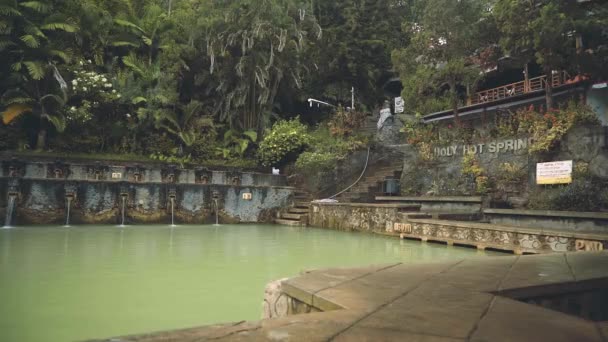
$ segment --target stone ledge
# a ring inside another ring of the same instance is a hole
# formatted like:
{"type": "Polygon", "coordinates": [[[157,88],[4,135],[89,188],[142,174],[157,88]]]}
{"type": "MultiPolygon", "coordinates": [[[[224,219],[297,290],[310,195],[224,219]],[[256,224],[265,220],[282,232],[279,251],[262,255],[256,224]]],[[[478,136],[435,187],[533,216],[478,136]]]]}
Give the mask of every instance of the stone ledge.
{"type": "Polygon", "coordinates": [[[419,202],[448,202],[471,203],[482,203],[482,197],[478,196],[432,196],[410,197],[401,197],[381,196],[377,196],[376,199],[378,201],[396,201],[419,202]]]}
{"type": "Polygon", "coordinates": [[[336,202],[338,203],[324,202],[316,202],[312,201],[310,205],[327,206],[337,206],[350,207],[373,208],[395,208],[400,209],[407,208],[405,209],[412,208],[419,208],[421,205],[412,204],[390,203],[383,204],[363,203],[344,203],[336,202]]]}
{"type": "Polygon", "coordinates": [[[504,215],[531,216],[538,216],[540,217],[545,216],[549,217],[570,218],[598,219],[599,220],[608,220],[608,213],[596,212],[584,212],[562,211],[540,210],[527,210],[505,209],[484,209],[483,214],[504,215]]]}
{"type": "Polygon", "coordinates": [[[481,223],[465,221],[432,220],[424,219],[409,219],[408,221],[412,223],[429,224],[454,227],[479,229],[513,233],[541,235],[550,235],[558,237],[587,239],[590,240],[604,240],[608,241],[608,233],[604,234],[589,233],[542,229],[534,228],[525,228],[492,224],[486,223],[481,223]]]}
{"type": "MultiPolygon", "coordinates": [[[[154,182],[134,182],[122,179],[118,180],[112,180],[108,179],[104,180],[82,179],[64,179],[42,178],[30,178],[23,177],[18,179],[21,181],[44,182],[63,184],[81,183],[92,184],[118,184],[132,186],[167,186],[178,187],[182,186],[195,187],[220,187],[244,189],[248,188],[255,189],[278,189],[295,191],[297,188],[289,186],[261,185],[241,185],[219,184],[212,184],[188,183],[178,182],[174,183],[154,182]]],[[[9,181],[16,178],[0,176],[0,181],[9,181]]]]}

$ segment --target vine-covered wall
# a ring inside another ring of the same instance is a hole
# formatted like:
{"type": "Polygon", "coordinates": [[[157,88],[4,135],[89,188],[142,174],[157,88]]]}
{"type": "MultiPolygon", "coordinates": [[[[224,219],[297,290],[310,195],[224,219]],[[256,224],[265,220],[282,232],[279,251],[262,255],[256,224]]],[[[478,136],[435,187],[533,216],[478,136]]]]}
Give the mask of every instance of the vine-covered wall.
{"type": "Polygon", "coordinates": [[[406,129],[409,144],[406,148],[407,154],[400,186],[404,195],[487,195],[488,203],[492,207],[592,211],[608,210],[608,148],[607,139],[608,131],[588,107],[572,104],[562,108],[545,112],[531,107],[514,112],[506,112],[462,122],[433,125],[411,124],[406,129]],[[536,185],[536,163],[573,160],[573,183],[561,185],[536,185]]]}

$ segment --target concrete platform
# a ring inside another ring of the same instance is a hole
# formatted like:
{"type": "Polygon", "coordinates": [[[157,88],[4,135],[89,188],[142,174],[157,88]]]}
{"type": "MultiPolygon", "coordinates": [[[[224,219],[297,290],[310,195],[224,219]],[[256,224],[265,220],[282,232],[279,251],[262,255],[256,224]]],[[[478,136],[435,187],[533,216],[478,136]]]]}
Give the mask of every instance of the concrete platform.
{"type": "MultiPolygon", "coordinates": [[[[536,341],[608,341],[606,321],[593,321],[585,317],[598,308],[588,298],[575,305],[564,305],[560,300],[573,304],[572,294],[584,294],[608,288],[608,252],[581,252],[526,256],[505,256],[451,261],[447,263],[415,264],[389,264],[350,269],[328,269],[312,271],[282,282],[282,294],[301,305],[308,305],[312,309],[325,311],[262,320],[255,322],[243,322],[111,339],[106,341],[291,341],[536,341]],[[528,302],[554,303],[556,307],[574,311],[565,313],[528,302]]],[[[607,309],[604,305],[594,317],[604,317],[607,309]]]]}

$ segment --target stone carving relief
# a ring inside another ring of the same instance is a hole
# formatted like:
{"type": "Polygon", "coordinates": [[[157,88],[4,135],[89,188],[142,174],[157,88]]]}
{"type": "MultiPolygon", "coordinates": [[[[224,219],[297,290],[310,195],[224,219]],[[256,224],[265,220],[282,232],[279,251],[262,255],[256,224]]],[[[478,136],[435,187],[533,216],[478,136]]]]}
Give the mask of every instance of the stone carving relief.
{"type": "Polygon", "coordinates": [[[455,240],[465,241],[470,239],[470,234],[471,236],[470,229],[464,228],[455,228],[454,232],[453,237],[455,240]]]}
{"type": "Polygon", "coordinates": [[[400,233],[408,233],[406,234],[412,233],[412,225],[410,224],[398,223],[394,223],[393,228],[392,226],[392,231],[400,233]]]}
{"type": "Polygon", "coordinates": [[[541,247],[541,243],[538,235],[526,234],[522,234],[519,238],[519,244],[522,248],[531,249],[540,249],[541,247]]]}
{"type": "Polygon", "coordinates": [[[575,250],[578,251],[600,251],[604,250],[604,248],[603,243],[599,241],[581,240],[576,240],[575,243],[575,250]]]}
{"type": "Polygon", "coordinates": [[[558,252],[564,252],[571,251],[572,249],[572,240],[566,237],[562,237],[550,236],[545,238],[545,242],[547,247],[553,251],[558,252]]]}

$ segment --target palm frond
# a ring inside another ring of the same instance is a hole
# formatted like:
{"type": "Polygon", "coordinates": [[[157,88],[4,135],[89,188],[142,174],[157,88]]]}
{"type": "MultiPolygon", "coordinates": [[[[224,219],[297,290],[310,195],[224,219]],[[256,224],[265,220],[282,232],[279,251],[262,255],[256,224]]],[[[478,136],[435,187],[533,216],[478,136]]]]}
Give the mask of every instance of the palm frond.
{"type": "Polygon", "coordinates": [[[3,99],[3,104],[5,104],[9,105],[9,107],[13,105],[31,105],[35,103],[35,100],[29,97],[10,97],[12,98],[3,99]]]}
{"type": "Polygon", "coordinates": [[[45,39],[47,38],[45,34],[40,29],[38,26],[31,24],[32,25],[27,25],[24,27],[24,31],[28,34],[45,39]]]}
{"type": "Polygon", "coordinates": [[[254,130],[251,130],[243,132],[244,135],[250,138],[252,142],[256,142],[258,138],[258,136],[257,132],[253,131],[254,130]]]}
{"type": "Polygon", "coordinates": [[[131,54],[123,57],[122,60],[125,65],[126,66],[141,76],[144,76],[145,74],[144,68],[141,67],[142,64],[134,54],[131,54]]]}
{"type": "Polygon", "coordinates": [[[38,61],[25,61],[21,64],[25,65],[28,70],[30,77],[35,80],[39,80],[43,78],[45,75],[45,68],[42,62],[38,61]]]}
{"type": "Polygon", "coordinates": [[[67,123],[65,119],[62,115],[50,115],[48,114],[44,116],[56,129],[60,133],[64,131],[67,125],[67,123]]]}
{"type": "Polygon", "coordinates": [[[53,94],[48,94],[42,97],[41,97],[40,101],[43,105],[46,101],[52,100],[54,101],[61,106],[65,104],[65,102],[63,98],[57,95],[53,94]]]}
{"type": "Polygon", "coordinates": [[[74,32],[78,31],[78,27],[74,25],[67,23],[59,22],[55,22],[53,23],[48,23],[44,25],[40,26],[42,30],[55,31],[62,31],[70,33],[74,33],[74,32]]]}
{"type": "Polygon", "coordinates": [[[39,41],[34,35],[28,34],[20,37],[20,40],[27,46],[31,48],[37,48],[40,46],[40,42],[39,41]]]}
{"type": "Polygon", "coordinates": [[[114,22],[118,25],[123,27],[130,28],[134,29],[142,33],[146,32],[140,27],[134,23],[131,22],[126,20],[120,19],[115,19],[114,22]]]}
{"type": "Polygon", "coordinates": [[[23,114],[31,111],[33,107],[26,105],[17,103],[11,105],[3,112],[2,113],[2,119],[4,124],[6,125],[13,121],[14,119],[23,114]]]}
{"type": "Polygon", "coordinates": [[[17,17],[22,16],[22,13],[20,11],[13,7],[4,5],[0,5],[0,15],[7,16],[17,17]]]}
{"type": "Polygon", "coordinates": [[[48,53],[50,55],[58,58],[62,60],[63,62],[68,63],[70,62],[71,58],[66,52],[59,50],[49,50],[48,53]]]}
{"type": "Polygon", "coordinates": [[[5,39],[0,39],[0,51],[2,51],[6,49],[6,48],[10,46],[14,46],[16,44],[13,41],[5,39]]]}
{"type": "Polygon", "coordinates": [[[23,2],[19,3],[19,6],[26,8],[31,9],[39,13],[48,13],[51,9],[51,5],[45,3],[40,1],[25,1],[27,2],[23,2]]]}
{"type": "Polygon", "coordinates": [[[139,44],[131,42],[125,41],[116,41],[109,44],[115,47],[120,47],[124,46],[137,47],[139,46],[139,44]]]}

